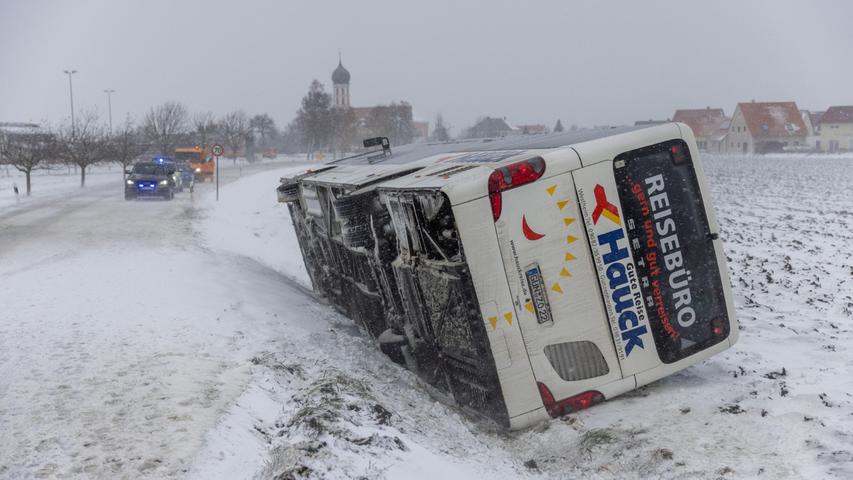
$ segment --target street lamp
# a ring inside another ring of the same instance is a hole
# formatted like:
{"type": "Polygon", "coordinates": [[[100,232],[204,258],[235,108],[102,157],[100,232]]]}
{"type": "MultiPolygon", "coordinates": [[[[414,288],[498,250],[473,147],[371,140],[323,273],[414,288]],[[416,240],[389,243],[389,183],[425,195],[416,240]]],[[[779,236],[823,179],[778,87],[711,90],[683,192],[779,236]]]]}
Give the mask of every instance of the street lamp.
{"type": "Polygon", "coordinates": [[[112,123],[111,102],[111,94],[116,92],[112,89],[106,89],[103,91],[107,94],[108,100],[109,124],[110,134],[112,134],[113,128],[112,123]]]}
{"type": "Polygon", "coordinates": [[[73,70],[64,70],[64,73],[68,75],[69,81],[70,102],[71,108],[71,119],[72,135],[76,135],[75,126],[74,115],[73,96],[72,75],[78,72],[72,69],[73,70]]]}

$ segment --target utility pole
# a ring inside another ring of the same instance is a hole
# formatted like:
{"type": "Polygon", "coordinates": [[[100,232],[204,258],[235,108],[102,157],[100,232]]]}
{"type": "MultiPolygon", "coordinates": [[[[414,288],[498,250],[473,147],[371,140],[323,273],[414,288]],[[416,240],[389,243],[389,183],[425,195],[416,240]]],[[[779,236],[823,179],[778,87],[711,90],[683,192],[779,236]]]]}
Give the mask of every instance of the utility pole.
{"type": "Polygon", "coordinates": [[[72,135],[76,135],[75,123],[74,118],[73,94],[72,75],[78,72],[72,69],[73,70],[64,70],[64,73],[68,75],[69,83],[70,100],[71,110],[71,119],[72,135]]]}
{"type": "Polygon", "coordinates": [[[113,131],[112,119],[111,100],[111,94],[116,92],[112,89],[107,89],[103,91],[107,94],[108,101],[109,123],[109,127],[110,135],[112,135],[113,131]]]}

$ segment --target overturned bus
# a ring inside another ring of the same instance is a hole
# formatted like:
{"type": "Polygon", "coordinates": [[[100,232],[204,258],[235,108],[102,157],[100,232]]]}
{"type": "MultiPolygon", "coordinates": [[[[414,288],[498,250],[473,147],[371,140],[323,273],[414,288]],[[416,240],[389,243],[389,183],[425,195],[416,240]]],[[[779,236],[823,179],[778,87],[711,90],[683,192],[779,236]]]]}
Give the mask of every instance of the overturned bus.
{"type": "Polygon", "coordinates": [[[734,345],[738,333],[721,240],[693,134],[687,125],[672,123],[652,127],[612,129],[446,143],[381,148],[282,179],[277,189],[279,200],[287,203],[314,290],[359,324],[395,362],[404,364],[463,408],[514,429],[591,406],[700,362],[734,345]]]}

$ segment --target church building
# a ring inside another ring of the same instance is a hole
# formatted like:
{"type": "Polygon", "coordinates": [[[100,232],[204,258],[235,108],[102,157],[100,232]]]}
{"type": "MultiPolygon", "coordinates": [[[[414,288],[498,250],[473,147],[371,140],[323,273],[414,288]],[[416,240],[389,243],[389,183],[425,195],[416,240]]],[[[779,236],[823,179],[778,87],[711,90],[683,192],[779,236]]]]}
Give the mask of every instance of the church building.
{"type": "MultiPolygon", "coordinates": [[[[339,64],[332,73],[333,95],[333,108],[351,108],[358,125],[363,128],[367,123],[368,118],[376,107],[353,107],[351,104],[350,89],[351,73],[342,65],[342,59],[339,58],[339,64]]],[[[429,122],[412,121],[415,137],[415,141],[426,139],[429,135],[429,122]]],[[[408,110],[407,116],[412,119],[412,108],[410,104],[403,102],[399,106],[408,110]]]]}

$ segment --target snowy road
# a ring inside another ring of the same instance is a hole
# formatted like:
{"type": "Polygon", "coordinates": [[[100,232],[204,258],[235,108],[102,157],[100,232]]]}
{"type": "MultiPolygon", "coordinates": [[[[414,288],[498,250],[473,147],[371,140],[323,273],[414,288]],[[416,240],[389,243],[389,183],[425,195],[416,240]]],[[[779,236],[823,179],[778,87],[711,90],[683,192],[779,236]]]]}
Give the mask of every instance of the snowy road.
{"type": "MultiPolygon", "coordinates": [[[[148,201],[124,202],[118,177],[116,183],[89,188],[62,201],[41,204],[0,214],[0,317],[0,477],[137,477],[149,472],[156,477],[181,474],[201,444],[203,433],[212,427],[226,404],[241,392],[248,375],[247,359],[264,343],[282,333],[274,312],[293,311],[306,302],[304,294],[289,295],[289,285],[271,270],[247,260],[212,254],[201,246],[192,226],[200,199],[213,187],[209,184],[198,187],[194,200],[180,193],[174,202],[148,201]]],[[[223,184],[237,172],[224,170],[223,184]]]]}
{"type": "Polygon", "coordinates": [[[312,298],[285,207],[276,203],[272,189],[283,170],[253,174],[225,186],[220,204],[210,201],[210,184],[173,202],[125,202],[118,192],[102,185],[61,201],[0,213],[0,478],[273,478],[465,478],[853,478],[853,201],[849,199],[848,158],[731,158],[704,159],[732,274],[741,337],[736,347],[706,362],[594,408],[521,432],[506,434],[477,423],[436,400],[412,374],[387,361],[350,322],[312,298]]]}

